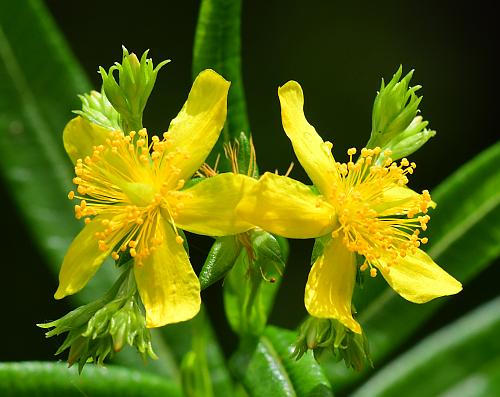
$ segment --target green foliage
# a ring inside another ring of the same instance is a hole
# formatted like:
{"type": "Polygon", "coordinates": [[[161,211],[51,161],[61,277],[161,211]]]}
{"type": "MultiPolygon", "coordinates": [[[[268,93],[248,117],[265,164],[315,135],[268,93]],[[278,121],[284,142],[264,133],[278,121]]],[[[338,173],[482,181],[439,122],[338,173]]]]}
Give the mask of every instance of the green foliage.
{"type": "Polygon", "coordinates": [[[0,363],[0,394],[4,397],[48,397],[53,396],[80,397],[84,395],[96,397],[116,396],[131,397],[153,397],[158,396],[181,397],[182,393],[177,385],[160,377],[135,371],[121,367],[111,366],[107,368],[97,367],[90,367],[83,373],[79,375],[76,370],[69,370],[66,365],[60,363],[38,362],[24,362],[20,363],[0,363]]]}
{"type": "Polygon", "coordinates": [[[232,359],[231,366],[236,375],[242,382],[249,396],[254,397],[268,396],[285,397],[311,397],[315,396],[320,397],[333,396],[330,386],[321,368],[310,353],[305,354],[301,360],[295,360],[292,356],[294,343],[296,336],[294,332],[274,327],[267,327],[264,333],[257,339],[248,339],[235,354],[232,359]]]}
{"type": "MultiPolygon", "coordinates": [[[[484,395],[484,385],[489,384],[489,379],[498,382],[498,368],[494,369],[487,366],[498,361],[500,353],[500,341],[498,337],[500,330],[500,298],[496,298],[430,336],[383,368],[354,393],[355,397],[370,396],[406,396],[411,397],[440,395],[451,387],[458,391],[457,386],[463,384],[463,380],[477,369],[483,367],[489,374],[483,378],[479,384],[468,385],[469,395],[475,390],[474,396],[484,395]]],[[[497,395],[500,389],[495,388],[489,396],[497,395]]],[[[459,391],[456,395],[464,395],[459,391]]]]}

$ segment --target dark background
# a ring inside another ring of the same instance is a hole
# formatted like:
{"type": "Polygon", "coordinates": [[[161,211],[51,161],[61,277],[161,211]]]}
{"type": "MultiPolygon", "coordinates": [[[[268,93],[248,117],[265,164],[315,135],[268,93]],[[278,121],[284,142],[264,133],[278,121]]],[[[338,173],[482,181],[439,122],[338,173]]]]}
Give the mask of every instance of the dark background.
{"type": "MultiPolygon", "coordinates": [[[[281,127],[277,87],[290,79],[299,80],[305,92],[307,117],[324,139],[334,142],[334,154],[341,161],[347,148],[353,146],[361,147],[367,141],[371,125],[371,107],[382,76],[388,81],[401,63],[405,72],[416,69],[412,84],[422,84],[424,99],[420,108],[424,117],[438,133],[424,148],[411,157],[419,166],[409,185],[416,190],[434,187],[462,164],[498,139],[497,63],[494,56],[498,51],[494,12],[479,2],[462,6],[454,1],[422,1],[413,3],[396,1],[368,2],[253,0],[244,2],[242,27],[243,69],[249,113],[260,169],[285,171],[292,160],[296,162],[292,177],[307,182],[307,178],[295,160],[291,146],[281,127]]],[[[47,0],[46,4],[95,88],[100,88],[99,64],[107,68],[121,58],[121,44],[140,55],[147,48],[156,64],[165,59],[173,59],[160,73],[145,116],[145,125],[153,132],[164,131],[183,103],[191,85],[192,46],[199,1],[136,2],[68,1],[47,0]]],[[[4,287],[0,289],[0,298],[4,303],[2,316],[0,360],[53,359],[58,340],[44,340],[43,332],[33,324],[62,316],[69,308],[67,302],[55,302],[52,297],[57,284],[32,245],[5,188],[0,186],[0,198],[8,233],[3,236],[3,246],[9,253],[2,262],[4,287]]],[[[303,307],[303,290],[307,277],[312,241],[291,241],[291,259],[271,319],[271,323],[294,328],[306,313],[303,307]]],[[[484,272],[442,308],[415,339],[421,337],[498,293],[499,263],[484,272]]],[[[234,347],[235,340],[224,319],[220,287],[220,283],[202,294],[227,351],[234,347]]],[[[209,238],[196,237],[190,240],[192,262],[196,270],[200,268],[211,242],[209,238]]]]}

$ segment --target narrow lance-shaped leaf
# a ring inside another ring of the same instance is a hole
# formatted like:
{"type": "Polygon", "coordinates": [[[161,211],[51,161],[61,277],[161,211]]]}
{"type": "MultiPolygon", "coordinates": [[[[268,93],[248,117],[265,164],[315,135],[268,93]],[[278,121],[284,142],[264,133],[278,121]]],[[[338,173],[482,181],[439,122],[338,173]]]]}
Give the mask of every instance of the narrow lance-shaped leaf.
{"type": "Polygon", "coordinates": [[[352,395],[357,397],[368,396],[434,396],[438,395],[453,385],[460,382],[468,375],[484,363],[497,358],[500,353],[500,341],[497,336],[500,331],[500,297],[480,307],[425,339],[413,348],[387,365],[352,395]]]}
{"type": "MultiPolygon", "coordinates": [[[[500,219],[500,170],[497,164],[500,157],[500,142],[486,150],[464,165],[434,190],[432,197],[439,205],[431,214],[431,220],[428,232],[429,238],[428,254],[448,272],[465,285],[474,277],[490,265],[500,255],[500,230],[498,226],[500,219]]],[[[380,294],[358,308],[360,313],[359,320],[370,341],[370,349],[375,367],[423,324],[447,300],[442,298],[423,305],[416,305],[403,300],[388,288],[380,294]]],[[[368,371],[361,374],[350,372],[330,361],[323,363],[335,388],[340,390],[367,376],[368,371]]],[[[365,284],[366,289],[370,289],[370,279],[365,284]]]]}
{"type": "Polygon", "coordinates": [[[26,397],[37,396],[41,397],[59,395],[79,397],[83,395],[102,397],[119,395],[125,397],[153,397],[158,396],[181,397],[182,393],[177,385],[160,377],[123,368],[110,366],[106,368],[89,366],[80,376],[75,368],[68,370],[67,366],[61,363],[35,362],[23,362],[21,363],[0,363],[0,395],[7,397],[26,397]]]}
{"type": "MultiPolygon", "coordinates": [[[[215,70],[232,83],[228,98],[228,116],[225,127],[218,141],[213,150],[209,161],[213,162],[218,154],[223,155],[222,145],[237,139],[242,131],[246,134],[247,139],[250,135],[250,129],[247,114],[241,67],[241,35],[240,31],[242,0],[203,0],[201,3],[195,37],[195,41],[193,53],[193,76],[197,75],[202,69],[211,68],[215,70]]],[[[222,171],[230,171],[230,164],[221,157],[222,162],[220,166],[222,171]]]]}
{"type": "Polygon", "coordinates": [[[314,359],[312,353],[308,352],[298,361],[292,358],[293,344],[297,336],[295,332],[274,327],[267,327],[262,336],[257,340],[248,340],[233,357],[231,363],[235,374],[243,384],[249,396],[254,397],[266,396],[281,397],[306,397],[311,396],[324,397],[333,396],[330,385],[318,363],[314,359]]]}

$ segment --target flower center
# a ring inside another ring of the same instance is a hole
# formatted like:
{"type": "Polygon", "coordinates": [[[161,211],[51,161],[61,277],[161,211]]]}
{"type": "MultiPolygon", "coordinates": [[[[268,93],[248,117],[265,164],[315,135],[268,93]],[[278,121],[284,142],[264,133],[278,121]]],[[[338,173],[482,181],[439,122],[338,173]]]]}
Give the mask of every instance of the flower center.
{"type": "MultiPolygon", "coordinates": [[[[133,131],[126,135],[118,131],[110,132],[104,143],[94,147],[92,155],[77,160],[75,168],[76,177],[72,180],[77,186],[77,196],[73,190],[68,195],[69,199],[80,198],[80,203],[75,206],[75,215],[77,219],[85,218],[85,223],[100,222],[95,237],[100,250],[107,251],[115,248],[110,255],[117,261],[121,252],[128,251],[139,265],[162,242],[157,233],[162,212],[160,208],[164,202],[163,195],[170,191],[182,188],[184,180],[179,180],[176,187],[172,188],[162,182],[161,161],[173,168],[170,159],[164,152],[169,145],[169,141],[166,135],[162,141],[155,135],[149,145],[146,129],[137,132],[133,131]],[[100,217],[94,220],[95,215],[100,217]]],[[[184,240],[178,235],[176,241],[181,244],[184,240]]],[[[173,224],[173,218],[168,215],[167,219],[173,224]]]]}
{"type": "Polygon", "coordinates": [[[351,157],[357,152],[353,147],[347,151],[351,161],[347,163],[337,163],[340,184],[333,194],[333,202],[337,211],[340,227],[331,234],[337,238],[342,231],[341,238],[348,249],[365,257],[361,270],[370,269],[370,273],[373,277],[378,273],[372,265],[389,268],[407,255],[415,252],[421,243],[427,243],[427,237],[419,238],[420,230],[426,230],[430,217],[426,215],[415,216],[420,213],[426,214],[431,202],[429,192],[425,191],[420,195],[405,187],[408,182],[407,174],[412,174],[416,167],[415,163],[409,163],[407,159],[402,159],[398,165],[390,157],[390,151],[386,151],[382,154],[386,159],[382,161],[380,148],[370,149],[362,149],[360,158],[355,164],[351,157]]]}

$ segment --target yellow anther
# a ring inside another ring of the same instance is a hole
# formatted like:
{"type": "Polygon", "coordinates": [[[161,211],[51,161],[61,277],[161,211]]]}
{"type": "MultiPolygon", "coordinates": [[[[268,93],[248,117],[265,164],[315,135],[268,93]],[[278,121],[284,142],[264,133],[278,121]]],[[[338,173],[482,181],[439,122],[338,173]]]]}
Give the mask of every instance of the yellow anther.
{"type": "Polygon", "coordinates": [[[184,240],[181,236],[177,235],[175,239],[176,243],[180,245],[183,244],[184,240]]]}
{"type": "Polygon", "coordinates": [[[325,140],[324,145],[329,152],[331,152],[331,151],[333,147],[333,146],[332,142],[328,141],[326,141],[325,140]]]}
{"type": "Polygon", "coordinates": [[[423,243],[421,244],[427,244],[428,242],[428,238],[426,237],[422,237],[420,241],[423,243]]]}
{"type": "Polygon", "coordinates": [[[368,263],[364,262],[366,263],[363,263],[360,267],[360,271],[365,271],[367,270],[369,266],[368,263]]]}
{"type": "Polygon", "coordinates": [[[137,245],[137,241],[133,240],[130,240],[128,244],[130,246],[128,247],[135,248],[137,245]]]}
{"type": "Polygon", "coordinates": [[[348,155],[351,156],[357,153],[355,152],[357,151],[356,148],[352,147],[354,148],[349,148],[347,152],[348,155]]]}
{"type": "Polygon", "coordinates": [[[134,139],[133,138],[135,137],[136,133],[135,131],[131,131],[129,134],[130,138],[134,139]]]}
{"type": "Polygon", "coordinates": [[[384,149],[383,155],[387,157],[392,155],[392,151],[390,149],[386,149],[385,151],[384,149]]]}
{"type": "Polygon", "coordinates": [[[138,132],[138,135],[141,137],[146,137],[147,135],[147,130],[144,128],[142,129],[138,132]]]}
{"type": "Polygon", "coordinates": [[[136,257],[137,253],[136,249],[134,248],[130,248],[129,252],[131,257],[134,257],[132,258],[136,257]]]}
{"type": "Polygon", "coordinates": [[[405,158],[404,157],[401,161],[401,166],[406,167],[410,164],[408,160],[405,158]]]}
{"type": "Polygon", "coordinates": [[[370,276],[372,277],[376,277],[377,275],[377,269],[373,267],[370,270],[370,276]]]}
{"type": "Polygon", "coordinates": [[[69,200],[73,200],[75,195],[74,191],[70,191],[68,194],[68,198],[69,200]]]}
{"type": "Polygon", "coordinates": [[[89,224],[91,222],[91,218],[85,218],[84,220],[85,224],[89,224]]]}
{"type": "Polygon", "coordinates": [[[183,188],[185,184],[185,180],[183,179],[179,179],[177,183],[176,190],[179,190],[183,188]]]}
{"type": "Polygon", "coordinates": [[[112,259],[116,261],[119,259],[119,254],[115,251],[113,251],[111,255],[112,259]]]}
{"type": "Polygon", "coordinates": [[[87,202],[85,200],[81,200],[81,201],[80,205],[82,210],[84,210],[87,206],[87,202]]]}

